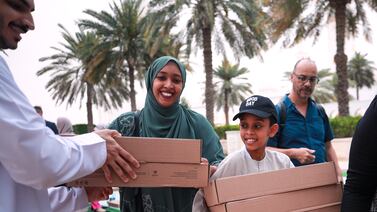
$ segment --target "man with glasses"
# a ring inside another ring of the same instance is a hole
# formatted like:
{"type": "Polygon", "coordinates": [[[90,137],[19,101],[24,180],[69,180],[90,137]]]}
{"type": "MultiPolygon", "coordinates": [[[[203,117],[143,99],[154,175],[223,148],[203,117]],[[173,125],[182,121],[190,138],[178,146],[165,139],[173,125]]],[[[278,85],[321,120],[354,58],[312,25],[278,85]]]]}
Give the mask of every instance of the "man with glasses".
{"type": "Polygon", "coordinates": [[[319,81],[316,64],[308,58],[303,58],[296,63],[290,78],[292,85],[291,91],[282,98],[281,102],[276,106],[279,116],[279,125],[280,127],[278,135],[268,141],[268,145],[270,149],[284,153],[290,157],[295,166],[298,166],[329,161],[334,161],[336,166],[339,180],[343,179],[341,170],[338,164],[336,153],[331,143],[334,136],[327,116],[323,108],[319,106],[311,97],[316,85],[319,81]],[[282,119],[282,113],[284,113],[284,122],[282,119]]]}

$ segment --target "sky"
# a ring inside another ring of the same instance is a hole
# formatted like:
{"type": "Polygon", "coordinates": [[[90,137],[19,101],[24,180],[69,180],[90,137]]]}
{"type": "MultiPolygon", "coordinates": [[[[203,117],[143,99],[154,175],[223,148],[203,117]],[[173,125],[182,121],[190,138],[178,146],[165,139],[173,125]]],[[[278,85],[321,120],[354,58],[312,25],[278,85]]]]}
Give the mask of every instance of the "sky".
{"type": "MultiPolygon", "coordinates": [[[[19,86],[29,99],[32,105],[41,105],[44,111],[44,117],[48,120],[56,122],[57,117],[64,116],[71,119],[72,123],[86,123],[86,113],[85,100],[80,110],[79,102],[68,108],[65,103],[57,106],[45,86],[49,78],[48,74],[37,78],[36,72],[48,64],[39,62],[39,58],[49,56],[56,52],[50,47],[60,47],[61,33],[58,23],[62,23],[72,34],[77,30],[76,21],[82,18],[88,18],[81,11],[88,9],[109,11],[109,0],[81,0],[77,1],[71,0],[60,1],[42,0],[35,0],[36,9],[33,15],[36,28],[24,35],[17,50],[5,52],[9,55],[4,57],[8,64],[19,86]]],[[[297,60],[303,57],[309,57],[316,62],[318,69],[330,68],[334,72],[335,66],[333,59],[335,52],[335,36],[334,26],[324,27],[318,40],[314,45],[311,38],[292,48],[284,48],[280,45],[275,45],[267,51],[262,53],[263,60],[256,58],[250,59],[245,57],[240,60],[240,67],[248,68],[250,72],[247,77],[252,86],[253,93],[269,97],[276,103],[282,95],[289,92],[291,85],[289,81],[283,79],[283,73],[292,69],[297,60]]],[[[204,83],[205,79],[202,55],[200,50],[190,58],[190,64],[195,71],[188,74],[186,86],[182,96],[188,100],[192,109],[205,115],[205,107],[202,102],[204,90],[204,83]]],[[[345,51],[350,59],[356,51],[367,54],[367,59],[377,62],[377,47],[375,43],[368,43],[361,36],[355,39],[351,39],[346,42],[345,51]]],[[[94,123],[99,124],[106,124],[122,113],[130,110],[129,102],[125,102],[124,107],[118,110],[104,111],[99,108],[94,108],[94,123]]],[[[375,95],[376,87],[369,89],[362,89],[360,94],[361,102],[350,102],[351,116],[356,111],[362,113],[375,95]]],[[[373,13],[368,14],[371,27],[374,31],[372,35],[373,42],[377,42],[377,15],[373,13]]],[[[144,106],[145,93],[144,89],[137,88],[137,106],[139,110],[144,106]]],[[[224,123],[224,116],[222,111],[217,111],[215,115],[215,123],[219,124],[224,123]]],[[[222,56],[214,54],[213,59],[213,68],[219,67],[222,61],[222,56]]],[[[326,111],[330,114],[336,114],[336,103],[325,105],[326,111]]],[[[233,59],[230,51],[227,51],[228,57],[232,63],[238,62],[233,59]]],[[[238,106],[230,111],[230,117],[237,112],[238,106]]],[[[349,91],[352,96],[356,92],[350,87],[349,91]]]]}

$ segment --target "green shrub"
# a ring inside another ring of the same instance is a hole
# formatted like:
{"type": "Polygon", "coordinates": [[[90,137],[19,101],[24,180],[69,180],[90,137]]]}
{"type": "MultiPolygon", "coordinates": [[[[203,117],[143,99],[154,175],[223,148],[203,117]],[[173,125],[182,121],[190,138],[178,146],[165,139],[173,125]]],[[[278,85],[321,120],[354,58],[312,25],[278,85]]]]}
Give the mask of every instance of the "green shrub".
{"type": "Polygon", "coordinates": [[[73,124],[73,129],[75,134],[80,135],[78,134],[83,134],[88,132],[87,128],[87,124],[75,124],[74,126],[73,124]]]}
{"type": "Polygon", "coordinates": [[[355,128],[361,117],[362,116],[346,116],[344,117],[338,117],[330,118],[330,124],[334,132],[334,136],[337,138],[346,137],[352,137],[355,130],[355,128]]]}
{"type": "Polygon", "coordinates": [[[217,134],[220,138],[221,139],[225,139],[225,131],[232,131],[239,130],[239,125],[222,125],[224,126],[219,126],[215,127],[215,130],[217,134]]]}

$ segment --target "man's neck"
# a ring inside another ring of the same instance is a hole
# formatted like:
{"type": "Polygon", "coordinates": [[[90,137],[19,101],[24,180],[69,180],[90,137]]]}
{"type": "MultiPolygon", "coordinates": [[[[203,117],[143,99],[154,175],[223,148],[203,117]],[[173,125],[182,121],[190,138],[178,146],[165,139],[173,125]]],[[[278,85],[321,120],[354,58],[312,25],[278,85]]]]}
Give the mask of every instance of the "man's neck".
{"type": "Polygon", "coordinates": [[[295,105],[300,107],[307,106],[308,104],[308,98],[302,98],[298,97],[295,93],[291,92],[290,93],[288,96],[288,97],[295,105]]]}

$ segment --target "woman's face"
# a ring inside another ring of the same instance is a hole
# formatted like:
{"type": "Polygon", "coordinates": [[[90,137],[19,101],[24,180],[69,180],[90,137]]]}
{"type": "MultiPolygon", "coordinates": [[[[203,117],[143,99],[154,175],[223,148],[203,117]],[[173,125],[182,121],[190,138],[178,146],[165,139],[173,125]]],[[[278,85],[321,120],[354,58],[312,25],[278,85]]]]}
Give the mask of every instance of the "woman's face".
{"type": "Polygon", "coordinates": [[[153,89],[153,94],[158,103],[163,107],[168,107],[172,105],[177,102],[180,95],[182,91],[183,86],[183,82],[182,78],[181,73],[177,65],[173,62],[168,62],[157,75],[153,82],[152,91],[153,89]]]}

